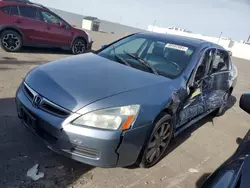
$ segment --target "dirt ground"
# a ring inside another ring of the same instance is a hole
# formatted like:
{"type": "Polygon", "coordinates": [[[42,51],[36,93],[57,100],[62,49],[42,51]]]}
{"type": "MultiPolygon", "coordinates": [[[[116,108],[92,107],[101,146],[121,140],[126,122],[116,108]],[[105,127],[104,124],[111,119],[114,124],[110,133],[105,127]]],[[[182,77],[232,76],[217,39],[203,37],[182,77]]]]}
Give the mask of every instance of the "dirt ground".
{"type": "MultiPolygon", "coordinates": [[[[26,188],[62,187],[87,188],[99,187],[102,188],[108,187],[127,188],[145,187],[170,188],[174,187],[181,188],[188,188],[199,187],[203,180],[234,152],[237,147],[236,139],[239,137],[243,138],[249,129],[250,125],[250,117],[238,107],[239,98],[241,94],[250,90],[250,78],[249,69],[250,61],[233,58],[234,62],[238,68],[239,76],[237,86],[230,100],[227,111],[222,117],[214,118],[209,117],[204,119],[183,133],[171,143],[169,154],[164,158],[155,166],[149,169],[131,168],[121,168],[107,169],[97,168],[84,164],[79,163],[55,153],[46,148],[40,139],[32,135],[21,123],[17,117],[16,112],[14,98],[17,88],[24,77],[29,71],[40,64],[65,57],[71,55],[66,52],[58,50],[51,50],[26,48],[19,53],[9,53],[3,52],[0,48],[0,136],[1,140],[0,145],[0,187],[7,188],[17,187],[26,188]],[[34,164],[39,164],[39,170],[45,174],[45,177],[37,181],[33,181],[25,176],[27,172],[34,164]]],[[[95,48],[99,48],[101,42],[95,44],[95,48]]],[[[104,44],[109,41],[103,41],[104,44]]]]}

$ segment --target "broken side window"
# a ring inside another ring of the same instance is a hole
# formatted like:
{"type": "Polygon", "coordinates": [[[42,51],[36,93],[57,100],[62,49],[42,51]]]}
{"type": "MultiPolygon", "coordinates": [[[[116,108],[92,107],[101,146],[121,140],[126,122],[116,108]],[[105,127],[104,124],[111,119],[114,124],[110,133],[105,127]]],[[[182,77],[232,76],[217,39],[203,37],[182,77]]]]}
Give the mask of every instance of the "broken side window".
{"type": "Polygon", "coordinates": [[[211,74],[229,70],[229,57],[228,53],[222,50],[216,50],[216,52],[215,52],[213,60],[211,64],[209,72],[211,73],[211,74]]]}
{"type": "Polygon", "coordinates": [[[208,67],[209,66],[212,59],[213,54],[213,50],[211,49],[209,50],[207,50],[204,55],[203,58],[203,59],[197,70],[195,78],[195,82],[199,82],[200,80],[206,76],[206,74],[208,67]]]}

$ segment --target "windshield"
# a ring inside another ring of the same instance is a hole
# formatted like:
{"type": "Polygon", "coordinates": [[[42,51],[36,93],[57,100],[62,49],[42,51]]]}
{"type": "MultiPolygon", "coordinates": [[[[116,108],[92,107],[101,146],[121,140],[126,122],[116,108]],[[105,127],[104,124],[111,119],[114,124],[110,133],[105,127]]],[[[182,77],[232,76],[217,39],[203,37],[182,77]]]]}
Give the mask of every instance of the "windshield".
{"type": "Polygon", "coordinates": [[[155,73],[154,70],[160,75],[171,78],[175,78],[179,76],[183,71],[190,61],[194,52],[195,48],[193,46],[177,44],[177,43],[165,40],[161,38],[141,34],[137,34],[125,38],[117,42],[112,45],[105,48],[97,54],[103,57],[114,61],[118,61],[117,57],[123,60],[131,65],[131,67],[139,69],[148,72],[155,73]]]}

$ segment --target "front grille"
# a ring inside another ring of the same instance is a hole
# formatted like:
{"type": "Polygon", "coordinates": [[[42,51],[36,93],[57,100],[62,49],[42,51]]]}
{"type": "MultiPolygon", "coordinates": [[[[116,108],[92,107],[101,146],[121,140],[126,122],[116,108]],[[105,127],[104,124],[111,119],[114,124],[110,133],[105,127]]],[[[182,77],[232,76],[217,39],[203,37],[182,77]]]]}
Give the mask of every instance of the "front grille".
{"type": "Polygon", "coordinates": [[[23,87],[23,89],[27,97],[32,101],[34,97],[33,93],[28,89],[27,85],[24,84],[23,87]]]}
{"type": "Polygon", "coordinates": [[[65,117],[70,115],[70,112],[52,103],[46,99],[44,99],[41,104],[40,108],[46,111],[55,115],[65,117]]]}
{"type": "MultiPolygon", "coordinates": [[[[66,117],[70,115],[71,113],[71,112],[57,105],[52,102],[41,96],[42,97],[41,104],[40,102],[39,106],[35,106],[45,111],[54,115],[62,117],[66,117]]],[[[37,94],[38,96],[39,94],[31,88],[24,82],[23,86],[23,90],[28,99],[33,103],[33,100],[37,94]]]]}

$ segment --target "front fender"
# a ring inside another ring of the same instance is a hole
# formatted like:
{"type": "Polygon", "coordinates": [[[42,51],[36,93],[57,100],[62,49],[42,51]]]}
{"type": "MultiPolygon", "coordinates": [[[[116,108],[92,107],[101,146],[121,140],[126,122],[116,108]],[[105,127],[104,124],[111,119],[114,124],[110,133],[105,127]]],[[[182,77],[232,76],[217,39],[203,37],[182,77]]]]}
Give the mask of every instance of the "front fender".
{"type": "Polygon", "coordinates": [[[70,47],[71,46],[72,47],[74,43],[74,42],[77,38],[81,38],[85,40],[88,47],[89,43],[86,35],[75,35],[72,40],[71,43],[70,47]]]}
{"type": "Polygon", "coordinates": [[[165,107],[169,105],[169,104],[172,99],[172,94],[176,89],[172,83],[168,80],[162,82],[136,89],[117,94],[100,100],[90,104],[78,111],[84,113],[97,110],[101,108],[106,108],[124,106],[135,104],[140,104],[140,111],[137,117],[136,121],[132,127],[132,129],[147,125],[153,123],[156,118],[162,111],[165,107]]]}

